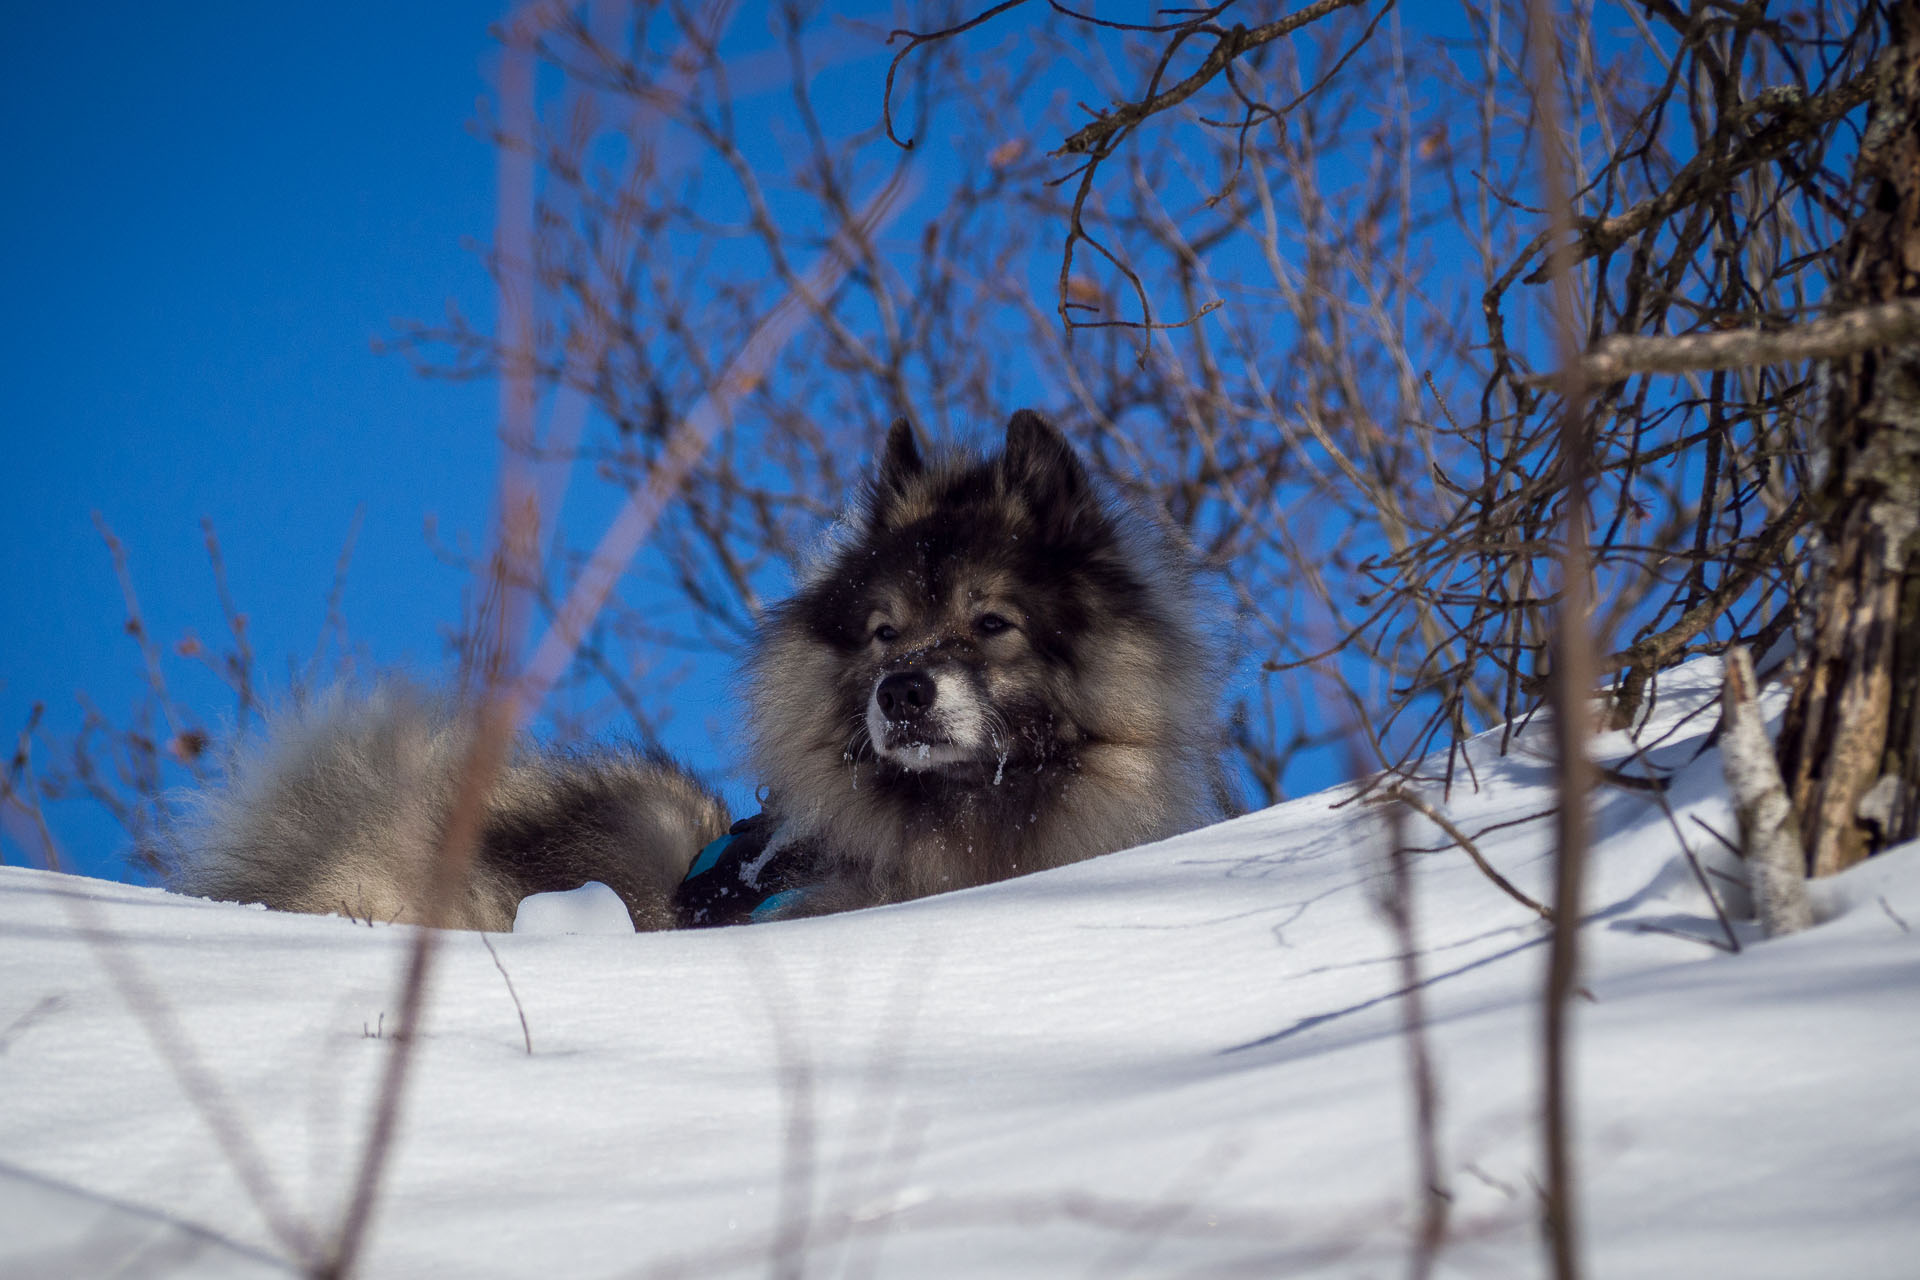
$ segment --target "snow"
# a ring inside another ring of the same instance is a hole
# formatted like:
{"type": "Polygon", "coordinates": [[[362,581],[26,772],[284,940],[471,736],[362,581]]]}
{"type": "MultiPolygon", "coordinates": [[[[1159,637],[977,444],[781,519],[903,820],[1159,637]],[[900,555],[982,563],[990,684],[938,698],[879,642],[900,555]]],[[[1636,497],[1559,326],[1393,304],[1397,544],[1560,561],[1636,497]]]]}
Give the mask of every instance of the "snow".
{"type": "Polygon", "coordinates": [[[627,908],[616,892],[602,882],[590,881],[573,890],[532,894],[522,900],[518,906],[512,930],[515,935],[595,934],[608,935],[632,935],[635,931],[627,908]]]}
{"type": "MultiPolygon", "coordinates": [[[[373,1228],[365,1272],[374,1276],[852,1275],[1391,1275],[1403,1271],[1418,1207],[1397,946],[1376,904],[1382,870],[1377,827],[1333,794],[1302,799],[1169,841],[999,885],[846,916],[676,934],[526,933],[492,936],[446,935],[393,1168],[373,1228]],[[502,968],[525,1012],[531,1055],[502,968]]],[[[1598,793],[1575,1047],[1582,1244],[1594,1276],[1909,1277],[1920,1273],[1920,846],[1896,850],[1816,888],[1817,927],[1771,942],[1740,920],[1733,955],[1680,843],[1720,876],[1734,865],[1695,818],[1731,834],[1705,702],[1718,670],[1701,662],[1668,679],[1639,743],[1609,734],[1595,754],[1623,774],[1677,770],[1665,795],[1614,785],[1598,793]]],[[[258,1276],[298,1271],[181,1081],[204,1068],[291,1215],[321,1231],[343,1204],[378,1071],[391,1051],[407,928],[278,914],[20,868],[0,871],[0,1274],[258,1276]]],[[[1439,1079],[1441,1167],[1453,1199],[1439,1276],[1539,1276],[1537,1030],[1546,929],[1422,819],[1413,882],[1429,1039],[1439,1079]]],[[[1505,759],[1479,740],[1450,792],[1424,791],[1525,894],[1549,895],[1551,777],[1537,724],[1505,759]]]]}

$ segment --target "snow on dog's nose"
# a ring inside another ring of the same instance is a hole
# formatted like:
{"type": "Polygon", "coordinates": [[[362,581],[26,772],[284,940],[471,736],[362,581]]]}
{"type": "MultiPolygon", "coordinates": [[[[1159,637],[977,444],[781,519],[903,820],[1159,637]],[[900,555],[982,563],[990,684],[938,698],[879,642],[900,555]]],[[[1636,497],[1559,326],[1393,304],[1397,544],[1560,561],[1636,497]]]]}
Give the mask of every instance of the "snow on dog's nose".
{"type": "Polygon", "coordinates": [[[917,720],[933,705],[938,693],[938,685],[927,675],[917,669],[889,674],[878,683],[874,695],[874,701],[882,715],[887,721],[899,723],[917,720]]]}
{"type": "Polygon", "coordinates": [[[928,669],[915,668],[889,673],[878,680],[869,701],[866,718],[868,735],[878,756],[908,770],[919,771],[983,758],[987,751],[986,715],[978,693],[963,670],[953,664],[940,664],[928,669]]]}

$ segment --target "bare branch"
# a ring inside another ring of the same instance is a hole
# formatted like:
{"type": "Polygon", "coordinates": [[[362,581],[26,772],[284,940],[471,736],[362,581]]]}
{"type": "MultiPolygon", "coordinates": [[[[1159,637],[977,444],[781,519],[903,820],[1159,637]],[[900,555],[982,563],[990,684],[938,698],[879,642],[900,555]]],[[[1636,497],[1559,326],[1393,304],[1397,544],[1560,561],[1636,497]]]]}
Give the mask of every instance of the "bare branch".
{"type": "Polygon", "coordinates": [[[1317,0],[1312,4],[1284,17],[1251,29],[1238,25],[1222,33],[1198,69],[1184,79],[1165,90],[1136,101],[1119,104],[1068,137],[1056,154],[1108,156],[1125,132],[1147,118],[1186,101],[1228,67],[1241,54],[1289,34],[1333,12],[1361,3],[1365,0],[1317,0]]]}
{"type": "Polygon", "coordinates": [[[1863,307],[1782,329],[1745,329],[1675,336],[1614,334],[1599,340],[1580,359],[1581,372],[1594,384],[1612,383],[1639,373],[1672,374],[1847,357],[1872,348],[1920,339],[1920,298],[1903,298],[1863,307]]]}
{"type": "Polygon", "coordinates": [[[483,931],[478,935],[501,976],[515,1008],[523,1034],[523,1044],[527,1055],[532,1056],[530,1030],[525,1013],[512,980],[489,936],[483,931]]]}
{"type": "Polygon", "coordinates": [[[889,64],[883,92],[882,107],[884,127],[887,137],[900,148],[910,150],[916,144],[914,139],[901,139],[894,130],[891,106],[891,97],[897,71],[902,61],[918,47],[962,34],[987,22],[998,15],[1025,4],[1028,0],[1004,0],[998,4],[970,19],[937,31],[924,32],[896,29],[888,34],[886,43],[890,44],[898,37],[907,37],[909,42],[897,52],[889,64]]]}
{"type": "Polygon", "coordinates": [[[1728,185],[1734,179],[1783,156],[1871,98],[1879,82],[1878,66],[1808,101],[1795,92],[1774,92],[1760,95],[1721,122],[1723,135],[1765,112],[1775,113],[1773,121],[1725,150],[1703,148],[1659,193],[1614,216],[1581,221],[1576,244],[1564,259],[1551,259],[1527,279],[1538,284],[1577,264],[1613,251],[1635,236],[1728,185]]]}
{"type": "Polygon", "coordinates": [[[1520,890],[1493,868],[1472,839],[1435,806],[1410,787],[1399,785],[1387,792],[1385,798],[1408,806],[1435,824],[1466,853],[1474,863],[1502,892],[1546,921],[1553,922],[1553,912],[1520,890]]]}

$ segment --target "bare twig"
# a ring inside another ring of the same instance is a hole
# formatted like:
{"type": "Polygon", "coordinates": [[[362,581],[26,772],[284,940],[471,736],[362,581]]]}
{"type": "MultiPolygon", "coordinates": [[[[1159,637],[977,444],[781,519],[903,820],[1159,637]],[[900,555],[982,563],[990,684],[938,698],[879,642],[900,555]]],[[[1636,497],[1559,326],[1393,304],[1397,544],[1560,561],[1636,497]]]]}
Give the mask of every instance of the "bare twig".
{"type": "MultiPolygon", "coordinates": [[[[52,871],[60,871],[58,847],[46,819],[41,798],[41,785],[33,770],[32,755],[33,738],[44,713],[44,704],[35,703],[17,738],[16,747],[4,777],[0,777],[0,815],[5,821],[0,830],[27,852],[37,844],[43,868],[52,871]],[[14,829],[16,825],[31,832],[30,836],[18,834],[14,829]]],[[[0,866],[5,864],[4,856],[0,856],[0,866]]]]}
{"type": "MultiPolygon", "coordinates": [[[[103,514],[96,510],[93,514],[95,526],[108,547],[127,610],[125,630],[136,642],[142,655],[145,678],[154,703],[170,728],[175,744],[205,740],[204,732],[186,724],[170,692],[157,645],[139,602],[125,548],[107,523],[103,514]]],[[[176,756],[197,771],[199,751],[178,751],[176,756]]]]}
{"type": "Polygon", "coordinates": [[[61,896],[73,921],[188,1102],[201,1117],[243,1189],[278,1242],[304,1265],[310,1265],[319,1253],[312,1225],[286,1201],[265,1153],[212,1068],[202,1058],[161,991],[128,952],[126,943],[112,932],[97,904],[83,895],[70,894],[61,896]]]}
{"type": "MultiPolygon", "coordinates": [[[[522,472],[530,450],[508,452],[502,480],[501,545],[493,559],[490,597],[504,602],[494,616],[495,632],[482,667],[486,687],[452,815],[434,864],[428,917],[415,942],[402,985],[400,1022],[409,1035],[389,1058],[353,1193],[321,1275],[342,1277],[350,1271],[361,1246],[393,1138],[412,1058],[411,1041],[424,1006],[438,928],[467,877],[488,793],[506,758],[514,734],[545,698],[604,605],[618,577],[702,456],[737,400],[754,387],[791,336],[809,316],[808,303],[832,291],[850,267],[853,253],[847,237],[871,231],[889,216],[901,191],[897,180],[884,187],[772,313],[673,435],[663,457],[618,513],[549,628],[509,687],[504,678],[519,613],[505,604],[516,583],[532,582],[532,560],[540,543],[538,505],[522,472]]],[[[531,61],[526,51],[509,48],[509,61],[519,68],[502,93],[531,95],[531,61]]],[[[504,212],[502,237],[531,235],[530,228],[508,223],[504,212]]],[[[523,396],[506,405],[509,413],[527,406],[523,396]]]]}
{"type": "Polygon", "coordinates": [[[224,557],[212,519],[203,517],[201,527],[218,599],[235,650],[216,669],[235,692],[237,728],[243,732],[249,720],[258,716],[260,710],[253,684],[253,653],[247,634],[247,620],[234,601],[226,576],[224,557]]]}
{"type": "Polygon", "coordinates": [[[1544,0],[1530,0],[1528,11],[1528,64],[1547,210],[1555,248],[1549,256],[1553,333],[1559,369],[1558,477],[1564,524],[1560,553],[1560,596],[1551,625],[1553,722],[1558,796],[1554,917],[1543,1006],[1545,1234],[1555,1280],[1576,1280],[1580,1273],[1567,1022],[1577,982],[1582,870],[1589,840],[1588,798],[1592,784],[1588,745],[1593,733],[1588,711],[1595,662],[1590,628],[1589,502],[1590,448],[1587,436],[1588,387],[1579,368],[1571,253],[1566,249],[1573,221],[1571,188],[1565,171],[1553,11],[1544,0]]]}
{"type": "Polygon", "coordinates": [[[1741,855],[1740,846],[1712,825],[1697,815],[1692,815],[1692,821],[1699,826],[1726,849],[1736,855],[1741,855]]]}
{"type": "Polygon", "coordinates": [[[527,1056],[532,1056],[530,1031],[525,1013],[512,980],[489,936],[483,930],[479,936],[501,976],[516,1010],[523,1033],[523,1042],[527,1056]]]}
{"type": "MultiPolygon", "coordinates": [[[[489,797],[519,727],[520,705],[502,689],[514,656],[541,538],[538,500],[528,474],[533,407],[531,297],[524,280],[502,281],[499,302],[513,357],[501,378],[501,425],[506,444],[499,480],[496,544],[483,585],[491,611],[479,654],[464,654],[481,684],[474,725],[458,774],[453,803],[430,864],[424,918],[409,949],[400,990],[399,1034],[386,1059],[347,1203],[313,1268],[314,1280],[345,1280],[357,1265],[386,1172],[418,1046],[440,931],[467,883],[489,797]]],[[[531,272],[533,175],[528,157],[507,149],[501,155],[501,194],[497,212],[496,249],[512,270],[531,272]]],[[[510,116],[530,116],[533,110],[533,24],[545,14],[523,9],[504,40],[500,94],[510,116]]]]}
{"type": "Polygon", "coordinates": [[[1645,771],[1645,781],[1663,783],[1646,788],[1662,811],[1700,888],[1707,898],[1725,937],[1725,950],[1733,954],[1741,953],[1742,947],[1717,894],[1708,880],[1705,870],[1684,834],[1666,794],[1665,780],[1657,777],[1643,747],[1636,746],[1634,758],[1645,771]]]}
{"type": "MultiPolygon", "coordinates": [[[[634,554],[652,531],[666,505],[681,488],[740,398],[759,383],[786,343],[809,318],[806,300],[830,293],[852,266],[850,247],[842,237],[817,260],[798,285],[767,317],[713,386],[675,431],[664,458],[654,467],[645,485],[633,491],[610,525],[527,662],[515,693],[523,716],[539,705],[570,661],[634,554]]],[[[855,222],[868,233],[885,224],[899,207],[900,183],[895,180],[875,194],[855,222]]]]}
{"type": "Polygon", "coordinates": [[[1360,3],[1364,0],[1317,0],[1302,9],[1251,29],[1240,25],[1219,32],[1217,41],[1199,67],[1187,77],[1164,90],[1146,95],[1140,100],[1118,104],[1070,136],[1062,144],[1059,154],[1103,156],[1110,154],[1121,136],[1145,119],[1180,104],[1214,80],[1240,55],[1295,31],[1338,10],[1360,3]]]}
{"type": "Polygon", "coordinates": [[[1028,0],[1005,0],[972,18],[940,30],[923,32],[895,29],[888,34],[886,43],[890,44],[897,38],[906,36],[907,42],[894,56],[889,64],[883,91],[882,110],[884,128],[889,139],[903,149],[912,149],[915,139],[901,139],[895,132],[892,115],[892,91],[899,66],[916,48],[964,33],[983,24],[1002,13],[1025,4],[1028,0]]]}
{"type": "MultiPolygon", "coordinates": [[[[305,1265],[317,1254],[312,1226],[286,1201],[266,1157],[212,1068],[202,1059],[163,994],[126,950],[126,942],[112,933],[99,906],[83,894],[59,895],[73,922],[190,1105],[204,1122],[244,1191],[278,1242],[305,1265]]],[[[44,865],[56,871],[61,861],[55,841],[31,787],[0,796],[0,829],[26,849],[38,843],[44,865]]],[[[45,997],[0,1033],[0,1053],[15,1035],[62,1004],[60,997],[45,997]]]]}
{"type": "Polygon", "coordinates": [[[432,969],[443,921],[465,884],[478,838],[487,796],[505,760],[514,727],[507,700],[490,696],[484,703],[461,774],[454,805],[432,865],[425,919],[416,931],[402,979],[394,1047],[386,1059],[348,1203],[333,1234],[311,1270],[315,1280],[341,1280],[353,1273],[385,1175],[421,1033],[432,969]]]}
{"type": "Polygon", "coordinates": [[[331,584],[327,593],[322,625],[316,636],[314,649],[307,663],[297,678],[309,688],[318,679],[330,637],[337,643],[345,644],[346,624],[341,605],[349,569],[366,513],[366,505],[362,503],[356,507],[336,561],[331,584]]]}
{"type": "MultiPolygon", "coordinates": [[[[1618,215],[1582,222],[1577,243],[1567,252],[1556,252],[1529,282],[1539,282],[1562,274],[1577,264],[1608,253],[1764,163],[1778,159],[1792,147],[1813,137],[1870,99],[1879,81],[1877,66],[1807,101],[1794,92],[1757,95],[1755,100],[1731,112],[1720,122],[1723,129],[1740,128],[1762,113],[1773,115],[1768,123],[1725,151],[1705,147],[1676,174],[1663,190],[1618,215]]],[[[1557,233],[1559,244],[1568,244],[1567,234],[1557,233]]]]}
{"type": "Polygon", "coordinates": [[[1415,810],[1437,826],[1464,851],[1479,869],[1505,894],[1550,923],[1554,920],[1553,911],[1522,892],[1497,871],[1485,857],[1471,838],[1434,805],[1408,786],[1398,784],[1383,796],[1386,801],[1402,803],[1415,810]]]}
{"type": "Polygon", "coordinates": [[[64,1008],[67,1002],[65,997],[58,995],[48,995],[42,997],[0,1030],[0,1054],[4,1054],[15,1040],[38,1022],[64,1008]]]}

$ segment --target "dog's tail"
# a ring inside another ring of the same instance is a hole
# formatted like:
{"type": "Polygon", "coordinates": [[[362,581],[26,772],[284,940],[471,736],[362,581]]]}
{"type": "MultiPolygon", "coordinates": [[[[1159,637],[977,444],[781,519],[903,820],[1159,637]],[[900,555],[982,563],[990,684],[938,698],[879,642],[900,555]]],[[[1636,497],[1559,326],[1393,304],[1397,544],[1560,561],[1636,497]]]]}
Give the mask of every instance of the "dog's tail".
{"type": "MultiPolygon", "coordinates": [[[[223,784],[191,799],[176,828],[170,881],[181,892],[302,912],[341,914],[364,920],[416,922],[426,919],[429,872],[448,828],[473,730],[472,719],[447,701],[401,685],[388,685],[367,695],[331,694],[275,719],[261,742],[235,749],[223,784]]],[[[502,771],[486,803],[471,874],[463,891],[441,917],[456,928],[510,929],[520,899],[530,893],[574,888],[589,880],[601,880],[621,895],[640,930],[673,925],[672,894],[700,847],[727,831],[723,803],[693,776],[661,755],[616,749],[587,753],[523,747],[502,771]]]]}

